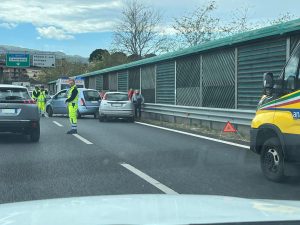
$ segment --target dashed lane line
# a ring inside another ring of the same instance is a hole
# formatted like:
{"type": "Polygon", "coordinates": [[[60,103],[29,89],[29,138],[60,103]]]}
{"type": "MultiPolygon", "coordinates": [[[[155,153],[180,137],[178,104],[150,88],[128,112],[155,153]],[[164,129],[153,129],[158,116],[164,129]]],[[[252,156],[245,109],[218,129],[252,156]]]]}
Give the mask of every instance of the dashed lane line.
{"type": "Polygon", "coordinates": [[[167,194],[180,194],[163,184],[146,174],[134,167],[129,164],[125,163],[120,163],[121,167],[122,166],[133,173],[138,176],[144,180],[157,188],[163,192],[167,194]]]}
{"type": "Polygon", "coordinates": [[[73,136],[74,136],[78,139],[85,143],[86,144],[90,145],[94,144],[81,136],[77,134],[73,134],[73,136]]]}
{"type": "Polygon", "coordinates": [[[56,121],[53,121],[53,123],[60,127],[62,127],[64,126],[56,121]]]}

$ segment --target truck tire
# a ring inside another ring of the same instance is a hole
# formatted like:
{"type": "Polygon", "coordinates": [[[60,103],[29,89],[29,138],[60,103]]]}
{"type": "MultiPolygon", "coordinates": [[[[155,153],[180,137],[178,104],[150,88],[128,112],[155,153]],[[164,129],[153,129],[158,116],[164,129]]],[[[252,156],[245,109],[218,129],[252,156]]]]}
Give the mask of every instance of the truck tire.
{"type": "Polygon", "coordinates": [[[38,124],[37,128],[36,128],[32,130],[31,131],[29,135],[30,137],[30,141],[33,142],[38,142],[40,138],[40,124],[38,124]]]}
{"type": "Polygon", "coordinates": [[[283,181],[285,177],[284,172],[284,160],[282,148],[280,143],[278,139],[274,137],[273,137],[266,140],[263,145],[261,153],[261,168],[265,177],[270,180],[276,182],[281,182],[283,181]]]}

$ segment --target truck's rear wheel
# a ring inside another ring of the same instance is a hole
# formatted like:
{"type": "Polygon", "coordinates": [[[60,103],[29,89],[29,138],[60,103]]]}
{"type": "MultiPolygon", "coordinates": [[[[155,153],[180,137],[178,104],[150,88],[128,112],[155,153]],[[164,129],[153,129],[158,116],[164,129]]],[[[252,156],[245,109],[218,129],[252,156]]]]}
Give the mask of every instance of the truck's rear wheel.
{"type": "Polygon", "coordinates": [[[284,160],[282,148],[280,143],[278,139],[274,137],[269,139],[268,139],[264,142],[261,153],[261,167],[264,174],[266,178],[272,181],[279,182],[283,181],[285,177],[284,172],[284,160]]]}

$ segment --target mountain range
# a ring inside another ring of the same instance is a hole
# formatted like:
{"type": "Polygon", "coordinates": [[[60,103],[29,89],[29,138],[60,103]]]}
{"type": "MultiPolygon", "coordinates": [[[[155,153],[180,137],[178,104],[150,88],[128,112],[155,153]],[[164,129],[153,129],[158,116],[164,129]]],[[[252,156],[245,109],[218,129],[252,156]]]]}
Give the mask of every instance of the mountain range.
{"type": "MultiPolygon", "coordinates": [[[[23,53],[25,52],[30,54],[46,52],[44,51],[20,47],[13,46],[7,45],[0,45],[0,54],[4,52],[19,52],[23,53]]],[[[75,62],[88,63],[88,58],[85,58],[81,56],[75,55],[68,55],[60,51],[52,52],[47,51],[47,53],[53,53],[56,57],[56,59],[65,59],[71,62],[75,62]]]]}

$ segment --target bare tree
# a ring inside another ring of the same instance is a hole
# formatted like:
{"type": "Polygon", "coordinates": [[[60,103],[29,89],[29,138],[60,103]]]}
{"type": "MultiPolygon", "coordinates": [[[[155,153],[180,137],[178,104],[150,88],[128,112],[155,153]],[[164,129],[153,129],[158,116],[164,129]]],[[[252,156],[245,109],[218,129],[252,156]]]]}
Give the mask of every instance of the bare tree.
{"type": "Polygon", "coordinates": [[[181,41],[184,44],[191,46],[197,45],[210,40],[215,39],[217,34],[216,30],[218,26],[219,22],[219,18],[214,18],[211,14],[216,8],[216,2],[211,0],[208,4],[198,8],[190,15],[179,18],[175,18],[175,23],[172,27],[178,32],[177,36],[181,41]]]}
{"type": "Polygon", "coordinates": [[[267,22],[271,25],[274,25],[290,21],[294,19],[296,19],[295,15],[291,14],[290,12],[286,12],[286,13],[280,15],[276,18],[272,20],[270,20],[267,22]]]}
{"type": "Polygon", "coordinates": [[[249,8],[248,6],[244,6],[244,7],[237,9],[231,13],[233,15],[232,20],[232,21],[226,24],[220,26],[220,37],[222,37],[239,33],[248,31],[253,29],[258,25],[255,25],[249,22],[249,8]]]}
{"type": "Polygon", "coordinates": [[[151,8],[144,5],[140,3],[136,0],[127,1],[122,13],[122,17],[118,24],[114,33],[114,38],[113,43],[115,50],[135,55],[142,56],[146,54],[159,52],[162,48],[166,37],[160,34],[158,29],[161,19],[160,13],[151,8]]]}

